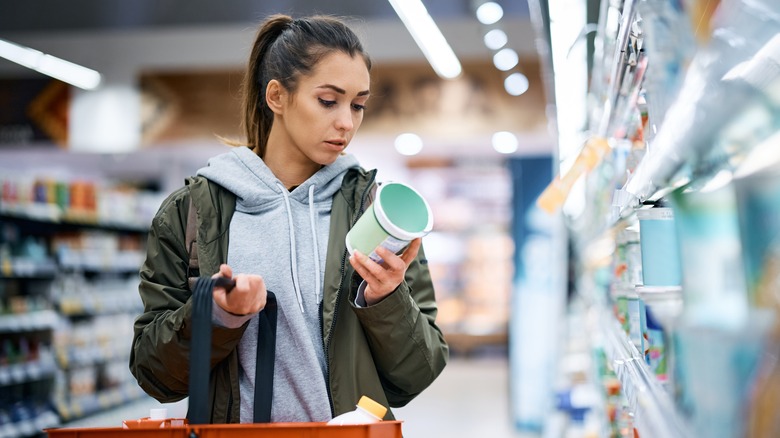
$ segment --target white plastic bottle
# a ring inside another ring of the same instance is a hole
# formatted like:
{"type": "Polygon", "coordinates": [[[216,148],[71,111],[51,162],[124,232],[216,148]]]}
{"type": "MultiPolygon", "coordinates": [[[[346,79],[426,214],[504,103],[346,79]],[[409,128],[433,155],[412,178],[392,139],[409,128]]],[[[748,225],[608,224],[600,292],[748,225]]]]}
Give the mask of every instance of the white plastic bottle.
{"type": "Polygon", "coordinates": [[[370,424],[382,421],[387,411],[387,408],[366,396],[362,396],[358,403],[354,411],[347,412],[337,416],[330,420],[327,424],[332,425],[370,424]]]}

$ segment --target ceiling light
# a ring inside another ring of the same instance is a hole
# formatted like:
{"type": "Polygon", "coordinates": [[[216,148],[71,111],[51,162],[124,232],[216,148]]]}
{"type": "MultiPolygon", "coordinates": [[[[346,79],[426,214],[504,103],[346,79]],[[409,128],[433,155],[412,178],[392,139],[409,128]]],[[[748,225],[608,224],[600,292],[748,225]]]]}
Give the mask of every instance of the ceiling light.
{"type": "Polygon", "coordinates": [[[90,90],[96,88],[101,82],[101,75],[96,71],[30,48],[13,43],[6,40],[0,39],[0,56],[11,61],[49,76],[86,90],[90,90]]]}
{"type": "Polygon", "coordinates": [[[503,10],[501,6],[494,2],[490,1],[482,4],[476,10],[476,15],[478,20],[482,23],[486,25],[490,25],[495,23],[499,21],[503,16],[503,10]]]}
{"type": "Polygon", "coordinates": [[[401,155],[411,156],[419,154],[423,147],[423,141],[418,135],[411,133],[404,133],[397,137],[394,143],[396,149],[401,155]]]}
{"type": "Polygon", "coordinates": [[[505,89],[509,94],[514,96],[518,96],[524,93],[528,90],[529,86],[529,82],[526,76],[521,73],[517,72],[510,75],[505,79],[504,83],[505,89]]]}
{"type": "Polygon", "coordinates": [[[493,29],[486,33],[484,37],[484,43],[489,49],[493,50],[497,50],[507,44],[508,40],[507,34],[503,30],[499,29],[493,29]]]}
{"type": "Polygon", "coordinates": [[[492,145],[495,150],[500,153],[505,154],[510,154],[516,152],[518,148],[518,141],[517,137],[513,134],[509,132],[505,131],[501,131],[493,134],[492,139],[492,145]]]}
{"type": "Polygon", "coordinates": [[[388,0],[418,45],[436,73],[446,79],[456,78],[462,71],[461,64],[439,29],[420,0],[388,0]]]}
{"type": "Polygon", "coordinates": [[[494,55],[493,60],[495,67],[502,71],[507,71],[513,68],[517,65],[519,61],[519,57],[516,51],[509,48],[504,48],[499,51],[494,55]]]}

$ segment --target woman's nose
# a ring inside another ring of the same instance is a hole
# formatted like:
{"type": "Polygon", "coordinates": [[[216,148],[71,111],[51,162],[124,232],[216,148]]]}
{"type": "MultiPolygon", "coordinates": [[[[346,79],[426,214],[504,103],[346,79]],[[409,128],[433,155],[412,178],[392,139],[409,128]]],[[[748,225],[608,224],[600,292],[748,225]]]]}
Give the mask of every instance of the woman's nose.
{"type": "Polygon", "coordinates": [[[347,131],[351,131],[354,127],[353,115],[352,114],[351,107],[349,107],[345,110],[339,111],[336,120],[336,128],[340,130],[347,131]]]}

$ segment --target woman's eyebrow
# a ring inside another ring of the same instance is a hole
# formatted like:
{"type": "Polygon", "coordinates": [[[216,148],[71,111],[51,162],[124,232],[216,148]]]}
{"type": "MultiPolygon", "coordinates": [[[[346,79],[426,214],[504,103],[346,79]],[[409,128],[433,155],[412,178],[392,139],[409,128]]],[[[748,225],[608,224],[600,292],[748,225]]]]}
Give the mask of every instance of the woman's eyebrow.
{"type": "MultiPolygon", "coordinates": [[[[318,87],[316,88],[323,88],[330,89],[340,94],[341,94],[345,95],[347,91],[337,86],[330,84],[325,84],[318,87]]],[[[357,92],[357,96],[362,96],[369,95],[371,91],[367,90],[365,90],[358,93],[357,92]]]]}

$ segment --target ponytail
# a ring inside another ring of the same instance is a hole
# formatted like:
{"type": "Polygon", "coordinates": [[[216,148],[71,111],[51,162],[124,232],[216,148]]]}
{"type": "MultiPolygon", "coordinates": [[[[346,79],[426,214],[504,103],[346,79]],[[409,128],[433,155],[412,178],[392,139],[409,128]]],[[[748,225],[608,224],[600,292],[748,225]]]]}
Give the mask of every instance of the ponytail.
{"type": "Polygon", "coordinates": [[[268,18],[258,31],[252,48],[246,73],[243,80],[244,98],[243,104],[244,124],[247,145],[262,157],[265,151],[265,147],[273,121],[273,113],[265,102],[266,87],[270,79],[264,77],[265,70],[263,64],[269,49],[285,29],[289,27],[292,22],[292,18],[278,13],[268,18]]]}

